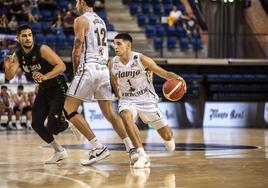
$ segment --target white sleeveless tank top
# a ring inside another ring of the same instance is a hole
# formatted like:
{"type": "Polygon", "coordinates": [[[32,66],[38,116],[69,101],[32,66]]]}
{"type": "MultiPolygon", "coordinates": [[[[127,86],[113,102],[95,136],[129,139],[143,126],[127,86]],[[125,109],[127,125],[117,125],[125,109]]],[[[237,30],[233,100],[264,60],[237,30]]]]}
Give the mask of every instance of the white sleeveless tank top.
{"type": "Polygon", "coordinates": [[[86,33],[80,60],[80,64],[83,63],[92,63],[107,64],[108,56],[108,48],[107,35],[107,31],[105,23],[96,13],[92,12],[87,12],[82,15],[86,17],[89,23],[89,29],[86,33]]]}
{"type": "Polygon", "coordinates": [[[125,65],[121,62],[119,57],[115,56],[112,60],[112,73],[117,77],[121,95],[121,100],[124,101],[124,100],[131,101],[139,103],[141,102],[152,103],[158,102],[159,98],[155,91],[152,80],[152,72],[146,70],[141,62],[140,57],[141,54],[136,52],[132,52],[132,55],[128,63],[125,65]]]}

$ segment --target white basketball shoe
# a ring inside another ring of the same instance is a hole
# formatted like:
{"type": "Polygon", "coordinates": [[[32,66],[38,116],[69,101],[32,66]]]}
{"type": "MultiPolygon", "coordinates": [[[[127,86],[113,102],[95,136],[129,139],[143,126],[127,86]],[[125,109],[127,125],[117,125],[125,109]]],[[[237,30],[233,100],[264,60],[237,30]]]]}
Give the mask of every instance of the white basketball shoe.
{"type": "Polygon", "coordinates": [[[138,160],[134,163],[133,168],[146,168],[150,167],[150,160],[148,154],[147,156],[141,155],[139,155],[138,160]]]}
{"type": "Polygon", "coordinates": [[[131,148],[133,149],[130,149],[129,154],[130,161],[130,165],[133,166],[136,161],[138,160],[139,156],[139,155],[135,148],[131,148]]]}
{"type": "Polygon", "coordinates": [[[48,164],[55,164],[68,157],[67,151],[64,149],[63,151],[59,152],[55,152],[53,156],[52,156],[43,163],[48,164]]]}
{"type": "Polygon", "coordinates": [[[169,141],[164,141],[164,145],[165,145],[167,151],[174,151],[175,149],[175,142],[173,138],[169,141]]]}
{"type": "Polygon", "coordinates": [[[82,160],[81,163],[84,167],[85,166],[90,165],[99,161],[108,157],[109,155],[110,157],[110,153],[107,147],[105,146],[104,146],[100,148],[97,148],[90,150],[88,159],[86,160],[82,160]]]}

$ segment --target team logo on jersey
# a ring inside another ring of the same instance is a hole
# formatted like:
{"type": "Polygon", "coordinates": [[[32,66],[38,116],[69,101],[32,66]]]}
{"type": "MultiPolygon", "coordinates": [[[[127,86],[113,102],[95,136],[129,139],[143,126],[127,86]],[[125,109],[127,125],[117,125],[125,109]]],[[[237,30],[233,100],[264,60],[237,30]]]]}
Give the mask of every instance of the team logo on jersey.
{"type": "Polygon", "coordinates": [[[99,55],[103,56],[104,52],[104,50],[101,46],[99,49],[99,55]]]}
{"type": "Polygon", "coordinates": [[[131,68],[137,67],[138,65],[138,61],[136,60],[135,59],[131,65],[131,68]]]}
{"type": "Polygon", "coordinates": [[[21,62],[24,64],[26,64],[26,61],[24,60],[21,62]]]}
{"type": "Polygon", "coordinates": [[[30,73],[29,67],[27,65],[23,65],[22,67],[23,69],[26,73],[30,73]]]}

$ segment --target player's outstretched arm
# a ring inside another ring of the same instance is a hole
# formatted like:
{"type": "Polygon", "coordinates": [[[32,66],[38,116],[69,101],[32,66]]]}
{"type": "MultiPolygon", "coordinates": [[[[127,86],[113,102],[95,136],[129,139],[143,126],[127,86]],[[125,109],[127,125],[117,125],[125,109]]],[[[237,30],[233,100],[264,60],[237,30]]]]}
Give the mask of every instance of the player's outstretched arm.
{"type": "Polygon", "coordinates": [[[176,74],[173,72],[166,71],[166,70],[157,65],[153,59],[149,57],[142,54],[141,55],[141,61],[145,68],[147,68],[159,76],[167,80],[172,79],[178,79],[182,81],[184,86],[186,91],[186,83],[184,79],[180,76],[176,74]]]}

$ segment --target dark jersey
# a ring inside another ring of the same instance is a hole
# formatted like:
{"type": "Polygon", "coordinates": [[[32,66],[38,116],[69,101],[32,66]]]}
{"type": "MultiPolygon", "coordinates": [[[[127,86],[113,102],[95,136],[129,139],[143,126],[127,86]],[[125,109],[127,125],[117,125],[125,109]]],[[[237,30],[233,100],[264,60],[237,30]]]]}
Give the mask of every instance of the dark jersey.
{"type": "MultiPolygon", "coordinates": [[[[43,58],[42,58],[40,50],[41,46],[35,44],[31,51],[30,52],[26,54],[21,47],[16,53],[20,66],[24,72],[25,72],[28,79],[33,80],[32,76],[33,72],[35,72],[37,71],[43,74],[45,74],[51,71],[54,67],[48,61],[43,58]]],[[[48,86],[46,85],[54,86],[52,85],[56,86],[56,85],[54,81],[58,78],[57,77],[52,79],[44,81],[41,83],[39,83],[41,87],[42,86],[48,86]]]]}

